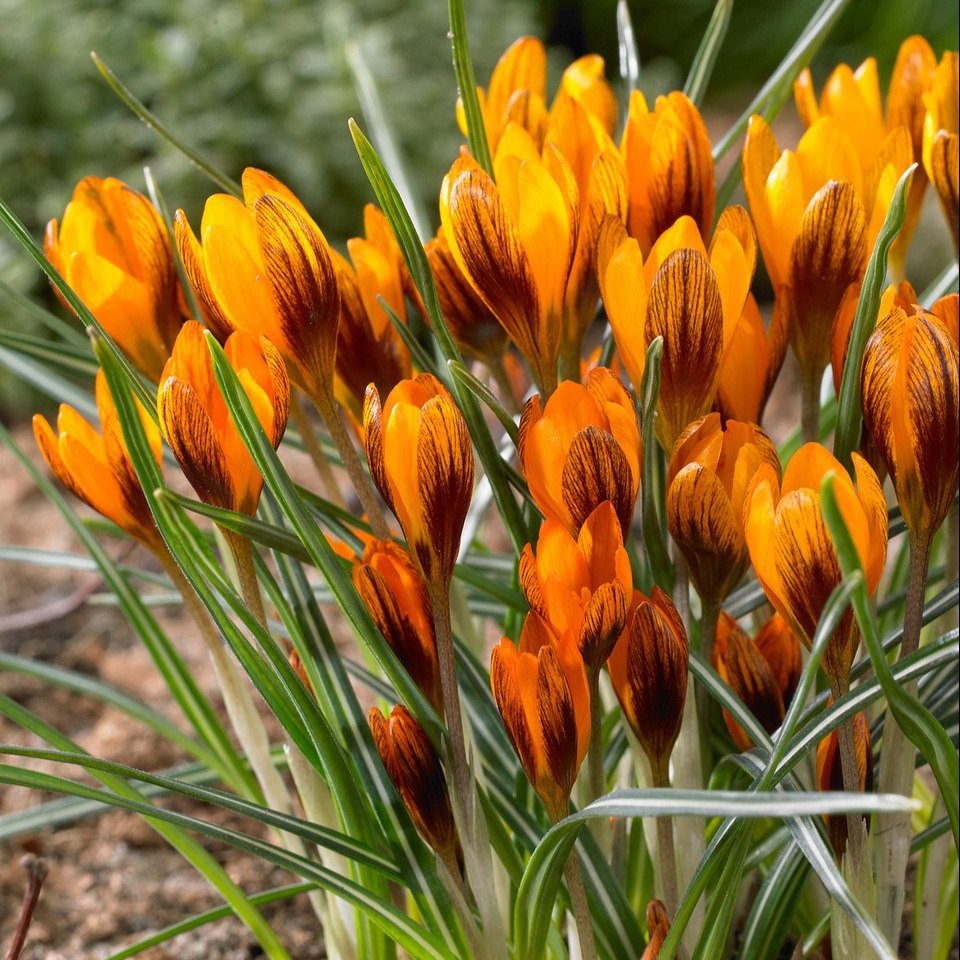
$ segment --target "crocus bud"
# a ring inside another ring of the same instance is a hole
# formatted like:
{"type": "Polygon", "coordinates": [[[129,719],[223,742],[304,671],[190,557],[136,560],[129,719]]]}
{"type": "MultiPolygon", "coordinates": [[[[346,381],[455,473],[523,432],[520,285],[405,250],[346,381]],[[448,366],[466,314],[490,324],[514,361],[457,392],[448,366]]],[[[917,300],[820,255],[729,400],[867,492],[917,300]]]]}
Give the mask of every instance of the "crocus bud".
{"type": "Polygon", "coordinates": [[[115,178],[86,177],[78,183],[60,223],[52,219],[46,229],[43,248],[48,259],[134,365],[154,381],[159,377],[182,322],[178,283],[171,246],[163,219],[147,198],[115,178]]]}
{"type": "MultiPolygon", "coordinates": [[[[723,611],[718,621],[715,647],[713,653],[714,665],[718,673],[750,710],[767,733],[771,734],[782,725],[785,713],[785,704],[774,672],[758,647],[731,616],[723,611]]],[[[750,750],[754,743],[742,726],[724,708],[723,715],[726,726],[738,748],[742,751],[750,750]]]]}
{"type": "Polygon", "coordinates": [[[373,540],[366,544],[361,561],[353,566],[353,580],[360,596],[385,640],[423,694],[442,717],[443,705],[432,608],[426,587],[409,554],[393,542],[373,540]]]}
{"type": "Polygon", "coordinates": [[[602,668],[625,625],[628,605],[632,594],[632,577],[629,558],[624,548],[621,527],[612,505],[606,500],[590,514],[575,541],[560,521],[548,517],[541,527],[535,554],[530,544],[525,547],[520,560],[519,576],[521,588],[530,606],[559,634],[570,633],[575,639],[588,673],[596,674],[602,668]]]}
{"type": "MultiPolygon", "coordinates": [[[[127,450],[116,409],[103,372],[97,371],[95,393],[101,433],[97,432],[75,409],[66,404],[60,404],[56,434],[46,419],[38,414],[33,417],[34,434],[41,453],[54,474],[73,494],[120,527],[131,536],[152,548],[161,544],[160,536],[127,450]]],[[[148,441],[158,464],[162,463],[162,448],[160,430],[139,403],[135,400],[148,441]]]]}
{"type": "Polygon", "coordinates": [[[629,531],[640,480],[641,444],[638,424],[632,401],[625,387],[604,367],[589,372],[584,386],[572,381],[564,381],[545,405],[536,394],[528,401],[521,416],[518,447],[520,463],[534,501],[546,516],[559,519],[575,537],[589,515],[604,501],[611,501],[623,531],[629,531]]]}
{"type": "Polygon", "coordinates": [[[500,146],[495,181],[466,153],[457,158],[443,182],[440,199],[441,222],[453,256],[479,295],[529,363],[540,390],[549,396],[556,387],[565,293],[577,243],[579,203],[576,182],[569,165],[555,145],[547,144],[541,157],[535,151],[522,157],[500,146]]]}
{"type": "Polygon", "coordinates": [[[779,613],[774,613],[761,626],[753,638],[753,642],[773,672],[785,707],[789,707],[800,680],[802,669],[801,646],[798,637],[779,613]]]}
{"type": "Polygon", "coordinates": [[[447,585],[452,575],[463,526],[473,489],[474,461],[467,424],[446,388],[431,374],[420,374],[414,379],[402,381],[390,393],[382,406],[376,386],[368,386],[364,410],[364,426],[366,453],[374,481],[400,523],[412,555],[428,584],[447,585]]]}
{"type": "MultiPolygon", "coordinates": [[[[840,753],[838,732],[833,731],[818,743],[816,760],[818,788],[822,791],[840,791],[845,790],[840,753]]],[[[873,788],[873,754],[868,722],[865,714],[861,711],[852,718],[860,792],[870,792],[873,788]]],[[[845,851],[848,837],[847,817],[843,815],[827,815],[825,819],[832,845],[839,859],[845,851]]]]}
{"type": "Polygon", "coordinates": [[[780,471],[779,459],[775,448],[767,435],[756,425],[729,420],[722,427],[719,414],[713,413],[690,424],[677,441],[668,467],[666,509],[668,527],[688,566],[691,578],[700,596],[714,605],[720,605],[742,576],[748,557],[743,530],[743,503],[749,484],[761,466],[766,463],[778,476],[780,471]]]}
{"type": "Polygon", "coordinates": [[[958,485],[958,348],[944,327],[934,316],[921,310],[910,314],[896,307],[880,320],[864,351],[861,399],[865,425],[880,457],[891,477],[904,520],[912,537],[927,546],[950,509],[958,485]]]}
{"type": "Polygon", "coordinates": [[[640,960],[656,960],[670,930],[670,919],[667,914],[664,904],[659,900],[654,899],[649,902],[646,909],[646,922],[649,940],[640,960]]]}
{"type": "Polygon", "coordinates": [[[186,273],[205,314],[220,337],[230,329],[268,338],[285,360],[291,379],[312,398],[328,395],[332,391],[340,306],[340,294],[329,248],[321,231],[296,196],[273,176],[249,167],[242,173],[243,201],[227,194],[215,194],[205,204],[198,240],[181,209],[175,216],[175,236],[186,273]]]}
{"type": "MultiPolygon", "coordinates": [[[[839,561],[822,512],[819,486],[827,473],[834,473],[836,496],[840,510],[853,538],[864,570],[868,592],[874,594],[885,566],[887,537],[887,512],[882,490],[874,471],[864,459],[853,452],[854,481],[837,459],[819,444],[807,443],[792,456],[780,484],[772,466],[761,466],[745,498],[745,534],[751,562],[768,599],[809,649],[827,599],[842,579],[839,561]]],[[[858,643],[854,615],[848,610],[827,646],[821,663],[834,689],[842,694],[849,685],[849,673],[858,643]]]]}
{"type": "Polygon", "coordinates": [[[449,867],[462,871],[463,855],[441,762],[428,737],[408,710],[401,705],[396,705],[387,718],[375,707],[369,713],[369,721],[375,744],[390,778],[401,797],[418,831],[428,844],[449,867]]]}
{"type": "Polygon", "coordinates": [[[566,816],[570,793],[588,748],[590,732],[590,708],[588,687],[582,659],[569,636],[558,636],[535,611],[530,611],[524,623],[518,646],[505,636],[493,650],[490,669],[492,691],[507,732],[527,776],[554,822],[566,816]]]}
{"type": "Polygon", "coordinates": [[[706,128],[697,108],[683,93],[675,92],[658,98],[651,112],[642,93],[634,90],[630,98],[628,117],[621,142],[621,149],[627,169],[629,193],[629,233],[638,240],[644,256],[649,252],[656,238],[683,216],[691,217],[703,235],[708,235],[712,225],[716,198],[713,158],[706,128]]]}
{"type": "MultiPolygon", "coordinates": [[[[246,447],[222,396],[214,375],[212,359],[200,324],[190,320],[181,330],[170,358],[164,368],[158,392],[157,409],[162,429],[183,472],[200,499],[209,504],[250,515],[256,512],[263,480],[246,447]]],[[[237,375],[269,440],[276,448],[282,439],[286,425],[289,403],[289,386],[283,361],[276,349],[265,337],[256,338],[240,331],[228,336],[224,349],[227,358],[237,375]]]]}
{"type": "Polygon", "coordinates": [[[687,686],[688,641],[681,617],[667,594],[657,586],[649,597],[636,593],[626,629],[615,646],[608,662],[610,678],[626,719],[648,758],[655,777],[664,780],[673,746],[680,731],[687,686]]]}

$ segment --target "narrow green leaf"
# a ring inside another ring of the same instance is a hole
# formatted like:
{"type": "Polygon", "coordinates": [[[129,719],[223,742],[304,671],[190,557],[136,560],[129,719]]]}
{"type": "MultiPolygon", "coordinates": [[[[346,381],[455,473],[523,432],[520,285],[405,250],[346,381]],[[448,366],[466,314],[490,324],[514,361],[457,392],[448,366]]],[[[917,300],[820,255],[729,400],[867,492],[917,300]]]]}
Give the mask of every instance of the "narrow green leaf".
{"type": "Polygon", "coordinates": [[[700,106],[714,69],[718,55],[727,33],[733,9],[734,0],[717,0],[714,10],[689,72],[683,91],[694,104],[700,106]]]}
{"type": "MultiPolygon", "coordinates": [[[[627,102],[632,92],[639,89],[640,71],[640,59],[634,30],[627,0],[618,0],[616,14],[620,73],[625,87],[627,102]]],[[[628,103],[624,111],[629,109],[628,103]]]]}
{"type": "Polygon", "coordinates": [[[449,0],[448,4],[450,35],[453,57],[453,63],[461,102],[466,120],[468,140],[470,151],[476,161],[488,174],[493,175],[492,160],[481,109],[477,92],[477,84],[468,41],[463,0],[449,0]]]}
{"type": "Polygon", "coordinates": [[[955,261],[947,265],[938,277],[920,295],[919,302],[929,308],[939,299],[955,289],[960,278],[960,264],[955,261]]]}
{"type": "Polygon", "coordinates": [[[221,172],[198,152],[190,147],[146,107],[95,52],[91,52],[91,59],[111,89],[117,96],[144,124],[186,157],[193,165],[228,193],[238,197],[243,194],[239,184],[221,172]]]}
{"type": "Polygon", "coordinates": [[[95,375],[97,366],[90,355],[89,350],[82,347],[13,330],[0,330],[0,345],[41,361],[49,368],[58,369],[69,375],[77,376],[92,380],[95,375]]]}
{"type": "MultiPolygon", "coordinates": [[[[944,729],[930,712],[897,683],[884,654],[865,583],[861,581],[853,595],[854,611],[874,669],[894,717],[907,737],[927,760],[936,778],[951,826],[955,847],[960,845],[960,799],[958,795],[960,768],[957,751],[944,729]]],[[[859,557],[836,500],[833,475],[829,474],[822,480],[821,493],[824,516],[838,555],[844,576],[849,577],[861,570],[859,557]]]]}
{"type": "Polygon", "coordinates": [[[404,320],[399,317],[382,296],[377,296],[378,302],[387,315],[392,325],[411,354],[415,367],[422,371],[430,373],[447,383],[449,379],[438,369],[437,365],[424,347],[417,338],[414,332],[404,320]]]}
{"type": "Polygon", "coordinates": [[[740,960],[761,960],[779,956],[781,948],[809,874],[808,864],[799,848],[794,845],[785,846],[764,879],[750,909],[740,947],[740,960]]]}
{"type": "Polygon", "coordinates": [[[76,347],[85,349],[89,356],[89,340],[81,330],[63,318],[43,308],[40,304],[25,296],[2,280],[0,280],[0,291],[24,311],[43,326],[66,342],[76,347]]]}
{"type": "Polygon", "coordinates": [[[641,523],[645,549],[657,584],[668,591],[672,589],[674,574],[664,539],[664,529],[655,496],[658,447],[654,433],[654,421],[659,397],[663,340],[659,335],[651,341],[647,348],[644,370],[638,398],[638,413],[642,427],[643,443],[643,458],[641,492],[641,523]]]}
{"type": "Polygon", "coordinates": [[[899,180],[870,256],[849,338],[841,383],[833,454],[849,469],[851,452],[859,447],[862,421],[862,412],[860,398],[861,372],[864,351],[868,340],[876,325],[881,295],[887,272],[888,253],[901,228],[905,218],[907,193],[917,164],[913,163],[904,173],[899,180]]]}
{"type": "Polygon", "coordinates": [[[79,387],[71,380],[64,377],[36,359],[0,346],[0,364],[18,378],[33,387],[52,400],[59,403],[67,403],[88,419],[96,419],[97,414],[94,400],[90,392],[79,387]]]}
{"type": "Polygon", "coordinates": [[[454,360],[448,360],[447,364],[453,376],[465,386],[494,413],[508,435],[516,445],[518,441],[519,433],[517,424],[500,403],[489,387],[472,374],[461,362],[454,360]]]}

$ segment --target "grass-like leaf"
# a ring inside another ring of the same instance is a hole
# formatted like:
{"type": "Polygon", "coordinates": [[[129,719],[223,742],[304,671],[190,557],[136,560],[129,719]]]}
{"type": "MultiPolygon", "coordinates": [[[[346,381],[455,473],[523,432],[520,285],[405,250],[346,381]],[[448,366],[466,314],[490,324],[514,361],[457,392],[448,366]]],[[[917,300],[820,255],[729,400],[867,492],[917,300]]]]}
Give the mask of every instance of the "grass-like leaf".
{"type": "Polygon", "coordinates": [[[869,259],[849,337],[840,390],[834,446],[834,455],[849,468],[851,452],[859,447],[862,419],[860,394],[862,359],[866,344],[876,325],[880,299],[887,272],[887,260],[889,251],[903,224],[906,213],[907,195],[917,163],[913,163],[904,173],[898,182],[869,259]]]}
{"type": "Polygon", "coordinates": [[[692,64],[684,86],[683,91],[695,105],[699,105],[702,101],[714,69],[719,52],[727,33],[735,0],[717,0],[714,10],[692,64]]]}
{"type": "Polygon", "coordinates": [[[477,92],[477,84],[468,41],[463,0],[449,0],[448,5],[449,24],[454,68],[458,89],[466,120],[470,152],[478,163],[488,174],[493,175],[492,160],[481,109],[477,92]]]}

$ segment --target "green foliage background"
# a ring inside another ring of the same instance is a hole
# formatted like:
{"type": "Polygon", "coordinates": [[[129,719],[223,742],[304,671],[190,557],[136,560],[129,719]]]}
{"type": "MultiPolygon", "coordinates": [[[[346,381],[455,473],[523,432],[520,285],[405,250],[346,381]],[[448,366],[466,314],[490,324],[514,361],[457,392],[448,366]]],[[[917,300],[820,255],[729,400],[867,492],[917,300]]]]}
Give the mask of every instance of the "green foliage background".
{"type": "MultiPolygon", "coordinates": [[[[182,137],[234,177],[247,165],[263,166],[292,185],[335,243],[360,231],[362,204],[372,197],[345,125],[347,116],[362,116],[345,53],[347,41],[357,44],[372,73],[414,184],[431,215],[440,181],[460,142],[453,115],[456,96],[443,0],[148,0],[136,3],[102,0],[0,0],[0,191],[37,236],[49,218],[60,215],[77,180],[87,174],[116,175],[143,189],[143,165],[150,164],[171,207],[182,206],[197,219],[211,184],[126,110],[101,79],[88,56],[95,49],[134,92],[182,137]]],[[[615,0],[468,0],[466,7],[477,76],[483,83],[501,51],[521,33],[536,32],[552,43],[555,73],[570,56],[597,49],[607,57],[610,76],[617,76],[615,0]]],[[[774,67],[818,5],[817,0],[777,3],[766,0],[736,0],[729,33],[720,56],[706,109],[740,107],[774,67]]],[[[815,63],[821,77],[838,59],[856,63],[874,53],[887,75],[900,42],[909,32],[923,32],[938,51],[957,44],[958,12],[953,0],[854,0],[815,63]]],[[[642,83],[650,95],[681,84],[712,10],[713,0],[630,0],[643,63],[642,83]]],[[[35,271],[4,237],[0,242],[0,277],[20,289],[47,295],[35,271]]],[[[0,384],[0,411],[9,415],[22,406],[8,384],[0,384]]],[[[0,324],[24,323],[9,303],[0,301],[0,324]]]]}

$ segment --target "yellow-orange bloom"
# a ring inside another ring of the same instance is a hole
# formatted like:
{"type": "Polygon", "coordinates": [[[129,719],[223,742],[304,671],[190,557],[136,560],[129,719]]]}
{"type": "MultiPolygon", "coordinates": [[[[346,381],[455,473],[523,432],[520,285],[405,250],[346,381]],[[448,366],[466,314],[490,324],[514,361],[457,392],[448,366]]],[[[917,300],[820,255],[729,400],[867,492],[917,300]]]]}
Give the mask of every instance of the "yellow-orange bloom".
{"type": "Polygon", "coordinates": [[[557,636],[534,610],[526,616],[518,646],[505,636],[492,651],[490,670],[492,691],[507,732],[527,776],[536,791],[543,800],[552,819],[556,821],[566,816],[570,793],[588,748],[590,732],[590,708],[588,687],[582,658],[570,636],[557,636]]]}
{"type": "Polygon", "coordinates": [[[467,424],[446,388],[431,374],[420,374],[415,379],[401,381],[390,393],[382,406],[376,386],[368,386],[363,417],[366,453],[374,481],[399,522],[412,555],[428,584],[448,584],[456,559],[462,528],[473,491],[474,461],[467,424]]]}
{"type": "MultiPolygon", "coordinates": [[[[786,467],[781,485],[774,469],[766,464],[759,469],[745,501],[745,531],[751,562],[768,599],[809,648],[828,598],[842,577],[838,558],[823,517],[820,500],[820,485],[827,472],[835,473],[834,488],[838,505],[857,550],[870,594],[876,590],[885,565],[887,537],[887,511],[881,487],[872,467],[854,452],[855,484],[838,460],[818,443],[807,443],[796,452],[786,467]]],[[[848,610],[827,646],[821,663],[835,691],[845,693],[857,643],[856,628],[852,613],[848,610]]]]}
{"type": "Polygon", "coordinates": [[[540,390],[548,395],[555,389],[567,282],[576,250],[579,207],[577,185],[569,165],[555,145],[547,144],[541,157],[504,152],[497,162],[496,184],[467,153],[457,158],[443,182],[440,199],[441,220],[452,254],[465,275],[529,363],[540,390]]]}
{"type": "Polygon", "coordinates": [[[425,250],[435,281],[442,314],[459,349],[467,356],[491,365],[501,363],[508,341],[507,333],[463,273],[451,251],[442,227],[426,245],[425,250]]]}
{"type": "MultiPolygon", "coordinates": [[[[157,398],[158,415],[166,438],[184,474],[202,501],[219,507],[251,515],[256,512],[263,481],[243,441],[217,385],[202,325],[191,320],[182,328],[162,375],[157,398]]],[[[228,360],[235,371],[267,436],[275,447],[279,445],[286,426],[289,404],[289,386],[282,358],[266,337],[255,338],[239,330],[228,338],[224,348],[228,360]]]]}
{"type": "MultiPolygon", "coordinates": [[[[786,705],[774,671],[759,648],[732,617],[723,611],[718,621],[713,658],[715,668],[723,681],[728,684],[748,708],[768,734],[775,732],[783,722],[786,705]]],[[[725,708],[722,715],[733,741],[741,751],[749,750],[755,744],[742,727],[725,708]]]]}
{"type": "Polygon", "coordinates": [[[789,318],[790,340],[806,381],[817,382],[830,358],[831,327],[849,287],[860,286],[868,255],[885,216],[898,179],[913,159],[910,138],[905,128],[897,128],[885,140],[867,168],[850,134],[838,118],[824,115],[815,121],[802,137],[795,152],[781,149],[767,123],[759,115],[750,119],[743,155],[743,181],[763,256],[774,290],[789,318]]]}
{"type": "Polygon", "coordinates": [[[53,219],[47,224],[43,248],[49,261],[137,368],[153,380],[158,378],[182,323],[179,289],[170,242],[163,219],[147,198],[115,178],[84,177],[77,185],[60,223],[53,219]]]}
{"type": "Polygon", "coordinates": [[[743,506],[750,483],[762,465],[768,465],[779,479],[780,465],[776,449],[767,435],[756,425],[729,420],[722,426],[719,414],[712,413],[689,425],[677,441],[669,463],[667,478],[666,517],[669,531],[685,559],[694,585],[705,602],[718,607],[744,574],[748,557],[744,533],[743,506]]]}
{"type": "Polygon", "coordinates": [[[271,175],[249,167],[242,175],[244,201],[225,194],[216,194],[206,200],[198,240],[181,209],[175,215],[175,236],[184,268],[207,319],[221,336],[224,331],[235,330],[268,338],[285,360],[291,379],[312,398],[329,394],[332,388],[341,299],[329,247],[320,229],[294,194],[271,175]]]}
{"type": "Polygon", "coordinates": [[[372,540],[366,544],[361,561],[354,565],[352,575],[357,590],[380,632],[420,690],[442,717],[443,703],[432,606],[423,580],[407,552],[391,541],[372,540]]]}
{"type": "Polygon", "coordinates": [[[744,309],[723,352],[717,386],[716,405],[722,417],[760,424],[767,401],[779,375],[789,341],[789,330],[786,313],[775,303],[771,323],[767,330],[755,298],[750,294],[745,302],[744,309]]]}
{"type": "Polygon", "coordinates": [[[650,598],[636,592],[627,626],[608,660],[609,675],[625,717],[648,758],[656,780],[665,781],[668,762],[681,725],[687,686],[688,642],[682,619],[667,594],[655,586],[650,598]]]}
{"type": "Polygon", "coordinates": [[[705,125],[695,105],[681,91],[658,97],[652,113],[642,93],[634,90],[630,98],[628,119],[621,141],[621,151],[626,165],[629,191],[629,233],[638,240],[644,257],[648,254],[657,238],[682,216],[691,216],[703,236],[709,235],[713,220],[716,197],[713,158],[705,125]]]}
{"type": "Polygon", "coordinates": [[[610,501],[604,501],[588,516],[575,540],[563,524],[549,516],[541,527],[535,552],[528,543],[521,556],[519,571],[520,586],[530,606],[559,634],[569,634],[574,638],[588,672],[595,674],[601,670],[624,627],[633,588],[630,561],[623,544],[623,534],[615,511],[610,501]]]}
{"type": "Polygon", "coordinates": [[[926,546],[948,513],[958,485],[958,399],[958,348],[943,325],[932,315],[922,310],[910,313],[897,306],[880,320],[864,351],[861,399],[865,426],[892,480],[905,522],[912,536],[926,546]]]}
{"type": "MultiPolygon", "coordinates": [[[[45,418],[38,414],[33,417],[33,429],[38,446],[46,462],[57,477],[73,494],[120,527],[131,536],[152,548],[160,544],[160,536],[124,442],[117,412],[103,372],[97,371],[95,393],[101,433],[97,432],[76,410],[66,404],[60,405],[56,434],[45,418]]],[[[162,460],[161,433],[145,410],[136,401],[147,438],[158,464],[162,460]]]]}
{"type": "Polygon", "coordinates": [[[451,870],[463,871],[463,855],[446,781],[440,760],[427,735],[405,707],[397,704],[387,718],[377,707],[370,710],[369,721],[374,741],[388,775],[399,793],[419,833],[451,870]]]}
{"type": "MultiPolygon", "coordinates": [[[[817,783],[820,791],[841,791],[846,789],[843,779],[838,732],[833,731],[819,742],[816,755],[817,783]]],[[[852,718],[858,777],[860,791],[865,793],[873,790],[873,753],[868,721],[865,713],[859,712],[852,718]]],[[[826,815],[825,819],[832,845],[839,859],[845,851],[848,835],[848,824],[846,815],[826,815]]]]}
{"type": "Polygon", "coordinates": [[[706,413],[714,403],[724,346],[731,340],[747,303],[756,261],[756,242],[748,214],[740,207],[730,207],[721,216],[708,251],[697,225],[689,216],[682,217],[659,237],[645,260],[637,240],[628,236],[619,221],[608,217],[602,229],[597,260],[603,300],[620,355],[635,387],[641,383],[647,345],[658,335],[664,338],[659,409],[656,427],[658,440],[668,452],[686,425],[706,413]]]}
{"type": "Polygon", "coordinates": [[[755,645],[773,671],[785,705],[789,707],[800,680],[802,669],[801,647],[798,637],[779,613],[774,613],[760,627],[753,639],[755,645]]]}
{"type": "Polygon", "coordinates": [[[930,312],[942,325],[956,346],[960,341],[960,297],[956,292],[942,297],[932,305],[930,312]]]}
{"type": "MultiPolygon", "coordinates": [[[[530,134],[538,145],[542,144],[550,117],[570,100],[578,101],[611,135],[617,120],[617,104],[612,90],[604,77],[604,60],[594,53],[581,57],[566,68],[549,113],[546,106],[546,53],[542,42],[534,37],[526,36],[518,39],[503,54],[494,69],[487,89],[478,88],[477,92],[489,147],[492,155],[496,153],[501,139],[509,123],[520,126],[530,134]]],[[[468,133],[462,102],[457,101],[457,120],[462,133],[468,133]]]]}
{"type": "MultiPolygon", "coordinates": [[[[892,144],[884,145],[890,136],[899,141],[896,150],[903,151],[904,132],[909,139],[913,159],[919,161],[922,153],[924,110],[923,96],[932,87],[937,61],[927,41],[919,36],[910,36],[901,44],[888,91],[885,116],[883,110],[876,59],[870,56],[854,72],[846,63],[837,66],[826,81],[818,104],[809,69],[805,69],[796,80],[794,91],[798,112],[806,127],[810,127],[822,116],[830,116],[838,120],[859,155],[861,168],[865,173],[887,162],[883,157],[890,155],[892,144]]],[[[914,176],[908,196],[907,213],[892,257],[901,274],[907,248],[920,214],[927,178],[923,174],[914,176]]]]}
{"type": "Polygon", "coordinates": [[[960,149],[960,107],[958,103],[958,75],[960,71],[960,55],[955,51],[946,51],[937,68],[932,87],[923,97],[926,110],[923,127],[922,155],[924,168],[939,197],[942,208],[953,237],[955,250],[960,249],[960,214],[957,207],[960,202],[960,161],[957,154],[960,149]]]}
{"type": "Polygon", "coordinates": [[[558,98],[551,112],[546,140],[559,148],[570,165],[577,184],[579,201],[579,227],[576,250],[566,287],[561,353],[568,376],[577,369],[583,337],[596,314],[599,297],[597,270],[597,253],[600,231],[606,217],[612,216],[622,222],[626,221],[628,202],[625,166],[605,126],[578,100],[572,97],[558,98]]]}
{"type": "Polygon", "coordinates": [[[640,960],[656,960],[670,930],[670,920],[663,903],[659,900],[654,899],[649,902],[646,909],[646,923],[649,939],[640,960]]]}
{"type": "Polygon", "coordinates": [[[605,368],[597,368],[589,373],[584,385],[565,380],[544,406],[536,394],[525,405],[520,421],[518,449],[520,463],[532,497],[545,516],[556,518],[575,536],[591,513],[604,501],[610,500],[625,534],[629,530],[640,481],[641,441],[633,403],[625,387],[605,368]]]}

